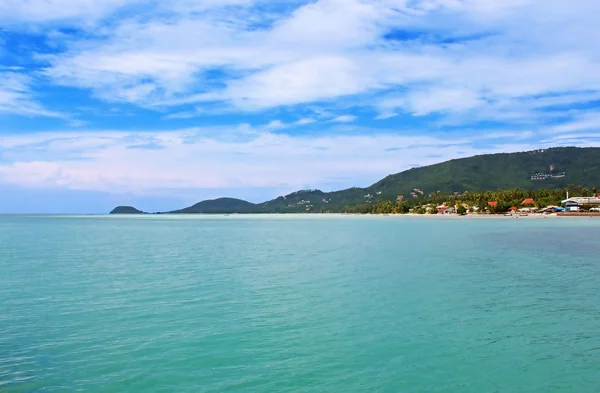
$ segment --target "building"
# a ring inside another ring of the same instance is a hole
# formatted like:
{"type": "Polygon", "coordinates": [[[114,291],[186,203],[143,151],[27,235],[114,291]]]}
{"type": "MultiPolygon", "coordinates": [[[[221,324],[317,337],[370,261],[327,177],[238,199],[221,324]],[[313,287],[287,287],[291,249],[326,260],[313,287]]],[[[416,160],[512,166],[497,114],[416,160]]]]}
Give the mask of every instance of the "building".
{"type": "Polygon", "coordinates": [[[566,210],[565,209],[561,207],[551,205],[538,211],[540,213],[551,213],[558,212],[566,210]]]}
{"type": "Polygon", "coordinates": [[[561,201],[561,204],[565,206],[566,210],[571,211],[575,211],[580,210],[584,208],[590,208],[588,207],[595,208],[600,207],[600,198],[596,197],[573,197],[565,200],[561,201]]]}
{"type": "Polygon", "coordinates": [[[527,198],[529,199],[525,199],[521,204],[522,205],[535,205],[535,200],[532,198],[527,198]]]}
{"type": "Polygon", "coordinates": [[[536,173],[534,174],[529,178],[533,181],[537,181],[550,179],[557,178],[562,178],[566,177],[566,176],[565,172],[561,172],[556,174],[548,173],[536,173]]]}
{"type": "Polygon", "coordinates": [[[439,207],[438,205],[437,210],[438,214],[455,214],[456,212],[456,208],[453,206],[449,206],[439,207]]]}
{"type": "Polygon", "coordinates": [[[436,209],[438,214],[454,214],[456,213],[456,209],[455,206],[448,206],[445,202],[444,204],[437,206],[436,209]]]}

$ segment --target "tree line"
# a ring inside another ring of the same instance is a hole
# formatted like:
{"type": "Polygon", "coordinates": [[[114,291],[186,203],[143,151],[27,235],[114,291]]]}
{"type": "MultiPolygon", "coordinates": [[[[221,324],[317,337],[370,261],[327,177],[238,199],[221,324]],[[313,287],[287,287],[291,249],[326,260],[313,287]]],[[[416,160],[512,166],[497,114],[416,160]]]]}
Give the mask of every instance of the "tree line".
{"type": "Polygon", "coordinates": [[[575,185],[571,185],[565,188],[555,189],[526,190],[517,188],[508,190],[484,191],[469,191],[462,193],[449,194],[438,191],[418,198],[407,198],[395,201],[387,200],[380,200],[369,203],[347,206],[341,209],[327,209],[322,212],[341,213],[380,214],[404,214],[410,212],[425,214],[437,214],[436,206],[446,203],[447,206],[458,206],[462,211],[462,205],[466,204],[470,207],[476,207],[479,212],[502,213],[507,211],[513,206],[520,208],[522,202],[526,199],[534,199],[535,203],[532,207],[541,208],[554,205],[559,207],[562,200],[566,199],[567,192],[571,197],[591,197],[598,194],[598,188],[588,188],[575,185]],[[490,206],[489,202],[497,202],[490,206]]]}

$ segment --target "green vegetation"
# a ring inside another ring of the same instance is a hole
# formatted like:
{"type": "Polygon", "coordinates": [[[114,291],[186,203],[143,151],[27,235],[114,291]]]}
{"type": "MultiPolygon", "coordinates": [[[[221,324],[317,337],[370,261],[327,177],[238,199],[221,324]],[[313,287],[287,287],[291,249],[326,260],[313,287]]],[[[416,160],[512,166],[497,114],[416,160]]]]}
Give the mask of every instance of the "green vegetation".
{"type": "Polygon", "coordinates": [[[346,207],[338,212],[348,213],[399,214],[406,213],[411,210],[418,214],[422,214],[433,206],[441,205],[452,206],[458,205],[457,214],[467,214],[468,209],[463,204],[468,205],[472,211],[485,212],[495,214],[503,213],[513,206],[521,209],[523,200],[530,198],[534,199],[536,208],[553,205],[560,206],[561,200],[565,199],[567,191],[572,196],[590,197],[596,195],[592,189],[572,185],[566,188],[533,190],[516,189],[478,192],[467,192],[463,194],[453,193],[452,194],[437,192],[426,197],[393,203],[389,201],[379,201],[373,205],[367,204],[346,207]],[[487,202],[497,202],[491,205],[487,202]]]}
{"type": "Polygon", "coordinates": [[[595,194],[595,187],[600,185],[600,148],[580,148],[568,147],[507,154],[483,155],[449,161],[425,167],[415,168],[389,176],[366,188],[356,187],[334,192],[325,192],[318,190],[303,190],[262,203],[256,204],[233,198],[223,198],[201,202],[190,207],[169,213],[308,213],[371,213],[378,214],[407,213],[411,209],[416,212],[440,205],[445,202],[452,206],[458,202],[477,208],[479,212],[488,211],[494,213],[506,212],[511,206],[521,207],[520,203],[526,198],[534,198],[539,206],[558,205],[568,190],[571,196],[590,196],[595,194]],[[498,202],[497,206],[488,206],[489,200],[498,202]],[[576,183],[583,186],[569,186],[576,183]]]}
{"type": "Polygon", "coordinates": [[[118,206],[109,213],[112,214],[144,214],[144,212],[139,210],[134,207],[130,206],[118,206]]]}
{"type": "Polygon", "coordinates": [[[187,208],[170,212],[172,214],[201,214],[199,213],[207,214],[240,213],[257,213],[262,211],[259,206],[243,200],[232,198],[219,198],[217,199],[203,201],[187,208]]]}

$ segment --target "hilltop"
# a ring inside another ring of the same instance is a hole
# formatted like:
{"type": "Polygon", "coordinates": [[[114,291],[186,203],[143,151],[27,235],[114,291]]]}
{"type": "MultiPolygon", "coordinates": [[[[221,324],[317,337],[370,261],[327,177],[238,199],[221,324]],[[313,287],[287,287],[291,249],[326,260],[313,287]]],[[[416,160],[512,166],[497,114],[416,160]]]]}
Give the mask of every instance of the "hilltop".
{"type": "Polygon", "coordinates": [[[130,206],[118,206],[111,211],[110,214],[144,214],[144,212],[139,210],[134,207],[130,206]]]}
{"type": "Polygon", "coordinates": [[[212,200],[208,200],[202,201],[192,206],[179,210],[168,212],[172,214],[206,214],[229,213],[243,213],[260,212],[260,207],[252,203],[239,199],[225,197],[212,200]]]}
{"type": "Polygon", "coordinates": [[[563,188],[575,184],[590,188],[600,186],[600,148],[585,148],[566,147],[535,150],[527,152],[491,154],[452,160],[428,166],[410,169],[402,172],[390,175],[365,188],[356,187],[333,192],[325,192],[318,190],[301,190],[260,204],[256,204],[233,198],[223,198],[202,202],[187,208],[170,213],[286,213],[332,211],[340,211],[346,206],[354,206],[362,204],[373,204],[378,201],[395,200],[400,196],[406,199],[420,198],[436,192],[449,194],[478,191],[521,188],[530,190],[563,188]]]}

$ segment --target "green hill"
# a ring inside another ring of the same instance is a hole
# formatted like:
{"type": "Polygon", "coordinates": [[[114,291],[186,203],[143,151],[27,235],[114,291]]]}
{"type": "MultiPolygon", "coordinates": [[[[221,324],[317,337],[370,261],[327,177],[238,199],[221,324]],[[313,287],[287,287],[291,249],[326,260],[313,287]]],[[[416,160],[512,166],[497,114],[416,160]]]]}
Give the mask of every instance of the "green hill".
{"type": "Polygon", "coordinates": [[[285,213],[339,211],[346,206],[354,206],[364,204],[374,204],[378,201],[394,200],[399,196],[409,199],[425,196],[438,191],[442,193],[462,193],[466,191],[479,191],[520,188],[528,190],[564,188],[574,184],[586,187],[600,187],[600,148],[583,148],[565,147],[538,150],[526,152],[482,155],[467,158],[451,160],[437,164],[408,170],[388,176],[366,188],[356,187],[333,192],[325,192],[318,190],[303,190],[259,204],[253,204],[239,199],[225,198],[201,202],[196,205],[170,213],[285,213]]]}
{"type": "Polygon", "coordinates": [[[139,210],[134,207],[130,206],[118,206],[109,213],[112,214],[144,214],[144,212],[139,210]]]}
{"type": "Polygon", "coordinates": [[[168,213],[177,214],[207,214],[230,213],[245,213],[260,212],[261,210],[259,206],[243,200],[232,198],[218,198],[218,199],[202,201],[192,206],[183,209],[170,212],[168,213]]]}
{"type": "Polygon", "coordinates": [[[590,187],[600,186],[600,148],[581,148],[567,147],[546,149],[527,152],[482,155],[461,159],[452,160],[428,166],[415,168],[391,175],[366,188],[352,188],[340,191],[326,193],[318,190],[301,191],[262,204],[267,211],[290,212],[339,210],[344,207],[366,203],[373,204],[380,200],[394,200],[399,196],[409,199],[413,198],[412,192],[418,197],[425,196],[435,192],[448,193],[471,191],[480,191],[517,188],[533,190],[545,188],[551,189],[564,188],[572,184],[590,187]]]}
{"type": "Polygon", "coordinates": [[[524,189],[563,188],[571,184],[576,184],[589,187],[600,186],[600,148],[554,148],[527,152],[483,155],[449,161],[425,167],[416,168],[393,175],[388,176],[370,187],[368,189],[382,191],[382,195],[409,195],[413,188],[418,188],[428,193],[438,191],[450,193],[454,192],[475,191],[520,188],[524,189]],[[531,178],[537,174],[535,180],[531,178]]]}

